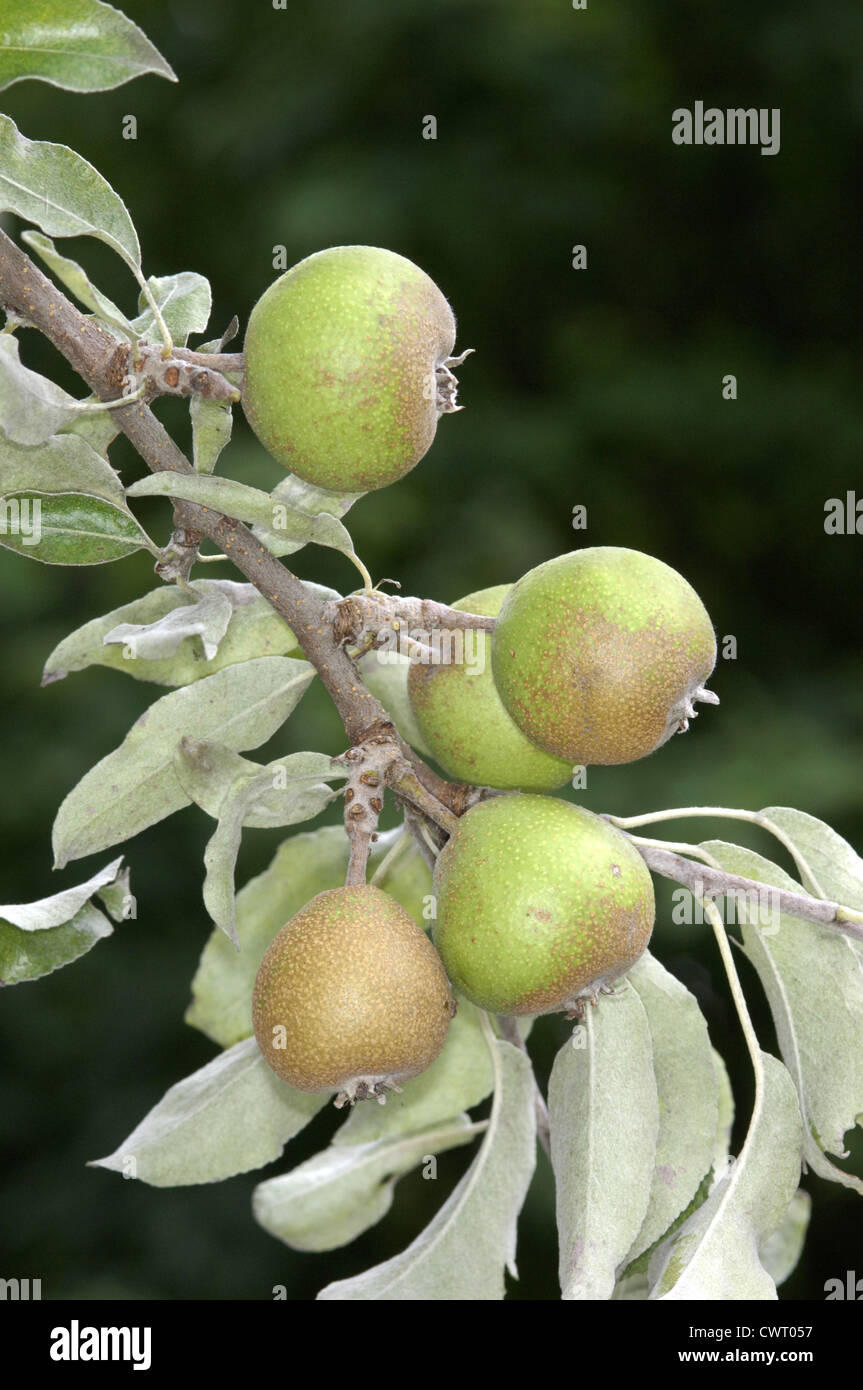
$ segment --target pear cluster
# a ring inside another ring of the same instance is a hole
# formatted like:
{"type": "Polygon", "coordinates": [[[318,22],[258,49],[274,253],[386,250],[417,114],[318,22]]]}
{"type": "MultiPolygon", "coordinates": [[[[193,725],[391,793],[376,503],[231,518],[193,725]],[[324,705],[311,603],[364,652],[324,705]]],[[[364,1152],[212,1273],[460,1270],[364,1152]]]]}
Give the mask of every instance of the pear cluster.
{"type": "MultiPolygon", "coordinates": [[[[565,1012],[576,1019],[634,965],[649,944],[655,916],[652,879],[633,842],[608,821],[554,794],[590,765],[619,765],[648,756],[689,725],[699,702],[719,703],[705,685],[716,662],[716,639],[708,613],[692,586],[668,564],[635,550],[606,546],[579,549],[542,563],[518,580],[468,594],[454,608],[495,620],[492,633],[471,629],[472,650],[444,663],[406,659],[377,684],[402,735],[456,781],[478,789],[435,862],[432,941],[390,896],[370,884],[318,893],[274,938],[261,964],[254,991],[254,1031],[262,1053],[278,1077],[304,1091],[337,1092],[337,1103],[384,1095],[432,1064],[444,1045],[456,993],[500,1017],[565,1012]]],[[[432,444],[439,415],[455,408],[455,319],[435,282],[405,258],[378,248],[350,246],[319,252],[296,265],[267,290],[252,311],[245,343],[244,408],[258,437],[278,462],[309,483],[339,493],[359,493],[387,486],[415,466],[432,444]]],[[[375,689],[374,652],[358,668],[375,689]]]]}

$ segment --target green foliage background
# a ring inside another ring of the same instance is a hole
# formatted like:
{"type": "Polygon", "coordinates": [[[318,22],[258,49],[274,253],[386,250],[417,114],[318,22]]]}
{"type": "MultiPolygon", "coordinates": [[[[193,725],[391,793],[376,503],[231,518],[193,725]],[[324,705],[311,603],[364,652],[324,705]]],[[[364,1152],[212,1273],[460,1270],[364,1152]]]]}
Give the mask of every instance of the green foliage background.
{"type": "MultiPolygon", "coordinates": [[[[723,705],[654,757],[627,768],[591,770],[588,806],[630,814],[666,805],[799,806],[862,844],[860,537],[824,535],[824,502],[860,485],[860,203],[863,43],[856,0],[789,6],[784,0],[732,1],[711,10],[674,0],[572,9],[564,0],[440,0],[432,7],[405,0],[293,0],[284,12],[264,0],[131,0],[126,5],[181,75],[176,89],[155,78],[83,98],[27,82],[2,95],[26,136],[65,142],[94,162],[127,201],[142,238],[147,274],[196,268],[214,282],[214,332],[248,310],[272,278],[272,247],[284,243],[290,263],[325,245],[354,242],[388,245],[422,264],[454,302],[462,344],[478,350],[461,371],[463,415],[443,421],[433,451],[407,480],[356,505],[349,528],[375,577],[396,576],[406,591],[451,601],[584,542],[644,548],[680,569],[702,594],[720,635],[734,634],[739,652],[714,677],[723,705]],[[670,140],[671,110],[696,101],[781,108],[782,152],[772,159],[751,148],[676,148],[670,140]],[[572,506],[588,505],[588,536],[571,531],[572,506]],[[570,269],[572,244],[588,245],[589,271],[570,269]],[[721,400],[721,377],[738,375],[739,400],[721,400]],[[437,115],[438,140],[420,138],[424,115],[437,115]],[[138,117],[138,141],[121,139],[126,114],[138,117]]],[[[405,1179],[390,1220],[333,1257],[293,1255],[251,1224],[248,1199],[257,1174],[210,1188],[158,1192],[82,1165],[112,1149],[172,1082],[210,1059],[212,1046],[181,1022],[188,986],[209,927],[200,899],[201,853],[211,826],[190,809],[130,846],[139,915],[82,962],[45,981],[6,993],[0,1015],[1,1276],[42,1277],[44,1297],[267,1298],[277,1283],[296,1299],[402,1249],[433,1212],[467,1155],[444,1155],[439,1184],[405,1179]]],[[[114,746],[158,691],[99,670],[39,691],[43,659],[67,631],[154,585],[147,557],[77,572],[43,568],[2,551],[1,900],[31,900],[87,876],[96,861],[51,878],[49,832],[55,807],[88,767],[114,746]]],[[[751,1091],[738,1031],[706,928],[673,928],[664,891],[654,950],[699,995],[715,1042],[730,1060],[744,1118],[751,1091]]],[[[809,1248],[785,1295],[822,1298],[824,1279],[844,1275],[859,1199],[809,1178],[815,1204],[809,1248]]],[[[544,1164],[522,1221],[519,1298],[557,1296],[551,1184],[544,1164]]],[[[324,699],[309,699],[273,750],[339,746],[339,728],[324,699]]],[[[239,420],[221,470],[269,488],[281,475],[239,420]]],[[[132,283],[97,243],[65,244],[123,307],[133,309],[132,283]]],[[[349,589],[354,574],[340,557],[310,548],[298,558],[298,573],[349,589]]],[[[279,834],[247,832],[242,878],[268,862],[279,834]]],[[[51,348],[28,340],[25,360],[73,384],[51,348]]],[[[774,1044],[754,972],[740,959],[763,1043],[774,1044]]],[[[325,1114],[290,1152],[294,1162],[323,1143],[333,1120],[325,1114]]],[[[159,539],[167,536],[168,508],[152,501],[139,513],[159,539]]],[[[561,1025],[537,1027],[541,1066],[548,1068],[561,1025]]],[[[163,402],[161,416],[188,442],[183,408],[163,402]]],[[[121,445],[116,457],[129,481],[143,468],[121,445]]],[[[734,833],[708,822],[703,836],[734,833]]]]}

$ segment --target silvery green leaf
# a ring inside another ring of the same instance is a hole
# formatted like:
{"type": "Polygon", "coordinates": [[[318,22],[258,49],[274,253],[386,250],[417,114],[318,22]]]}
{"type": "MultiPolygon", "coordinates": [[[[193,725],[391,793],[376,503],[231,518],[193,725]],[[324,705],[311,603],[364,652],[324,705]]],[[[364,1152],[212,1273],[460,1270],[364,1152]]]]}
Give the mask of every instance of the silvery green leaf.
{"type": "Polygon", "coordinates": [[[328,1100],[327,1096],[299,1092],[282,1081],[268,1068],[253,1038],[235,1045],[171,1088],[113,1154],[92,1163],[158,1187],[214,1182],[264,1166],[278,1157],[287,1141],[299,1133],[328,1100]]]}
{"type": "MultiPolygon", "coordinates": [[[[312,516],[290,509],[272,495],[225,477],[175,473],[164,471],[136,481],[127,491],[130,497],[153,496],[178,497],[218,511],[225,515],[247,523],[255,523],[262,528],[260,538],[269,546],[269,536],[284,537],[301,544],[314,543],[336,549],[349,554],[353,553],[353,544],[347,531],[338,520],[327,512],[312,516]]],[[[274,554],[286,553],[271,546],[274,554]]]]}
{"type": "Polygon", "coordinates": [[[84,883],[31,903],[0,906],[0,918],[23,930],[31,932],[50,930],[69,921],[98,890],[116,880],[123,858],[119,857],[84,883]]]}
{"type": "MultiPolygon", "coordinates": [[[[344,516],[357,500],[366,494],[358,493],[335,493],[316,487],[290,474],[271,493],[274,502],[284,506],[286,520],[299,513],[313,519],[326,514],[338,519],[344,516]]],[[[271,524],[253,526],[254,533],[276,556],[283,557],[294,553],[308,543],[302,532],[302,525],[298,519],[294,522],[299,528],[299,534],[295,535],[288,529],[274,531],[271,524]]]]}
{"type": "Polygon", "coordinates": [[[795,1269],[803,1249],[811,1213],[811,1199],[806,1191],[798,1189],[791,1201],[782,1223],[759,1247],[759,1258],[765,1269],[777,1286],[784,1282],[795,1269]]]}
{"type": "MultiPolygon", "coordinates": [[[[226,597],[233,608],[230,623],[215,658],[207,663],[197,639],[189,637],[170,660],[130,660],[125,650],[104,643],[105,636],[122,622],[146,626],[187,605],[187,597],[175,586],[163,585],[154,591],[84,625],[64,639],[47,659],[42,680],[44,685],[92,665],[108,666],[139,679],[167,686],[186,686],[226,667],[263,656],[288,655],[301,656],[294,633],[253,585],[226,580],[194,580],[191,586],[204,597],[216,594],[226,597]]],[[[307,584],[323,598],[337,597],[334,591],[307,584]]]]}
{"type": "Polygon", "coordinates": [[[716,1050],[712,1049],[717,1089],[718,1107],[717,1119],[718,1123],[712,1162],[713,1176],[713,1185],[728,1175],[732,1160],[730,1156],[731,1137],[735,1113],[735,1103],[727,1069],[723,1058],[716,1050]]]}
{"type": "Polygon", "coordinates": [[[239,948],[236,924],[234,881],[235,868],[241,842],[243,822],[255,794],[255,778],[242,775],[231,787],[226,795],[217,826],[205,849],[204,856],[205,877],[203,888],[204,904],[213,923],[239,948]]]}
{"type": "MultiPolygon", "coordinates": [[[[687,1204],[673,1219],[654,1242],[634,1258],[629,1258],[626,1267],[618,1277],[613,1296],[614,1300],[648,1299],[650,1292],[650,1284],[647,1276],[651,1258],[656,1248],[671,1237],[703,1203],[718,1184],[730,1174],[733,1160],[730,1156],[731,1133],[734,1116],[734,1101],[726,1067],[720,1053],[710,1048],[713,1078],[707,1089],[718,1103],[716,1109],[717,1125],[713,1143],[710,1147],[710,1163],[695,1192],[687,1204]]],[[[660,1089],[660,1136],[662,1131],[662,1097],[660,1089]]],[[[655,1182],[659,1169],[659,1164],[653,1178],[655,1182]]]]}
{"type": "Polygon", "coordinates": [[[205,660],[212,661],[226,632],[233,610],[230,600],[224,592],[212,590],[195,601],[188,600],[184,603],[150,624],[121,623],[112,628],[102,639],[106,645],[115,644],[127,649],[129,660],[164,660],[173,656],[182,642],[189,638],[200,638],[205,660]]]}
{"type": "Polygon", "coordinates": [[[193,446],[193,465],[197,473],[212,474],[222,452],[231,440],[233,418],[231,405],[206,398],[196,393],[191,396],[189,401],[193,446]]]}
{"type": "Polygon", "coordinates": [[[612,1297],[614,1301],[645,1301],[649,1298],[650,1287],[647,1276],[639,1266],[634,1269],[626,1272],[617,1280],[612,1297]]]}
{"type": "Polygon", "coordinates": [[[579,1025],[557,1055],[550,1078],[548,1100],[551,1135],[551,1154],[557,1189],[557,1218],[560,1243],[560,1279],[563,1300],[610,1300],[618,1270],[637,1237],[648,1213],[659,1131],[659,1107],[648,1018],[639,995],[626,980],[579,1025]]]}
{"type": "Polygon", "coordinates": [[[328,1285],[317,1297],[327,1301],[493,1301],[504,1297],[504,1272],[507,1268],[515,1275],[516,1224],[535,1166],[534,1076],[527,1056],[501,1039],[492,1043],[495,1094],[487,1129],[475,1161],[430,1224],[404,1252],[358,1276],[328,1285]]]}
{"type": "Polygon", "coordinates": [[[220,808],[218,825],[204,852],[205,878],[203,892],[204,903],[214,923],[238,946],[235,911],[234,876],[244,823],[253,816],[259,822],[268,815],[267,824],[276,826],[295,824],[317,815],[338,794],[325,784],[297,778],[278,789],[276,770],[265,768],[251,774],[243,773],[229,786],[220,808]]]}
{"type": "MultiPolygon", "coordinates": [[[[198,272],[183,271],[163,277],[148,276],[147,285],[160,310],[174,343],[184,346],[190,334],[204,331],[210,316],[212,297],[209,281],[198,272]]],[[[150,339],[159,334],[153,310],[142,291],[139,297],[139,314],[132,322],[132,327],[137,338],[150,339]]]]}
{"type": "MultiPolygon", "coordinates": [[[[737,918],[740,923],[745,952],[759,975],[770,1005],[782,1056],[797,1088],[804,1121],[804,1151],[807,1164],[820,1176],[863,1193],[863,1181],[831,1164],[824,1152],[845,1156],[844,1136],[863,1112],[863,962],[848,939],[832,928],[805,922],[778,911],[767,894],[761,904],[737,898],[737,918]]],[[[750,850],[713,840],[704,846],[725,870],[773,887],[799,892],[801,886],[776,865],[750,850]]]]}
{"type": "Polygon", "coordinates": [[[138,549],[155,547],[137,521],[126,508],[90,495],[74,493],[31,494],[6,495],[0,502],[0,544],[40,563],[55,565],[94,565],[124,558],[138,549]]]}
{"type": "Polygon", "coordinates": [[[652,1042],[653,1066],[659,1102],[659,1125],[655,1161],[647,1213],[627,1258],[631,1261],[650,1247],[689,1205],[712,1166],[719,1120],[717,1075],[705,1020],[693,995],[647,951],[627,977],[645,1009],[652,1042]]]}
{"type": "Polygon", "coordinates": [[[264,767],[213,741],[183,738],[178,746],[175,756],[175,766],[178,778],[190,799],[215,819],[219,819],[229,792],[239,778],[260,778],[242,825],[254,828],[273,828],[296,823],[318,813],[331,800],[331,793],[321,782],[344,780],[348,773],[327,755],[314,752],[300,752],[274,759],[264,767]]]}
{"type": "Polygon", "coordinates": [[[77,959],[99,941],[112,933],[111,924],[92,902],[94,895],[107,892],[120,878],[122,859],[118,858],[84,883],[32,903],[0,906],[0,980],[5,986],[37,979],[77,959]]]}
{"type": "Polygon", "coordinates": [[[100,910],[88,901],[70,921],[47,932],[30,935],[0,919],[0,981],[7,986],[38,979],[78,959],[87,952],[99,941],[111,935],[113,929],[110,922],[100,910]]]}
{"type": "Polygon", "coordinates": [[[70,423],[77,413],[75,400],[49,379],[27,368],[20,362],[18,339],[11,335],[0,335],[0,433],[14,443],[31,446],[43,444],[63,426],[70,423]]]}
{"type": "Polygon", "coordinates": [[[28,140],[20,135],[10,117],[0,114],[0,211],[9,211],[34,224],[51,237],[87,235],[103,241],[136,273],[140,270],[140,249],[137,234],[123,202],[96,169],[80,156],[63,145],[28,140]]]}
{"type": "Polygon", "coordinates": [[[117,9],[99,0],[4,0],[0,41],[0,89],[26,79],[36,79],[71,91],[86,92],[109,90],[148,72],[177,81],[169,64],[135,24],[117,9]]]}
{"type": "Polygon", "coordinates": [[[26,229],[21,235],[21,240],[36,252],[63,285],[102,323],[129,342],[134,342],[137,336],[135,330],[121,310],[106,296],[93,285],[88,275],[78,263],[58,252],[52,240],[40,232],[26,229]]]}
{"type": "MultiPolygon", "coordinates": [[[[845,906],[863,910],[863,861],[849,843],[823,822],[805,813],[785,807],[769,807],[761,813],[781,828],[801,851],[817,879],[820,890],[829,898],[845,906]]],[[[813,884],[806,884],[807,891],[816,891],[813,884]]]]}
{"type": "Polygon", "coordinates": [[[286,1174],[260,1183],[253,1193],[253,1214],[260,1226],[295,1250],[320,1252],[342,1247],[379,1222],[391,1208],[396,1180],[420,1164],[427,1166],[436,1154],[469,1143],[486,1128],[483,1123],[472,1124],[465,1114],[437,1127],[414,1134],[348,1148],[329,1148],[286,1174]]]}
{"type": "Polygon", "coordinates": [[[763,1078],[746,1141],[730,1173],[678,1231],[654,1253],[650,1263],[651,1298],[677,1300],[775,1300],[775,1283],[758,1258],[758,1250],[781,1224],[796,1189],[800,1171],[802,1148],[800,1114],[793,1083],[784,1066],[775,1058],[762,1052],[763,1078]]]}
{"type": "MultiPolygon", "coordinates": [[[[215,929],[205,946],[192,986],[192,999],[185,1020],[224,1047],[252,1034],[251,1003],[254,981],[265,950],[279,929],[317,893],[343,885],[348,861],[348,842],[343,826],[325,826],[308,833],[295,834],[282,843],[267,870],[247,883],[236,895],[237,932],[241,948],[239,953],[220,930],[215,929]]],[[[424,874],[425,892],[431,893],[431,876],[414,845],[408,854],[399,859],[380,884],[413,915],[418,895],[418,881],[424,874]]],[[[401,831],[383,833],[370,855],[370,869],[374,872],[401,831]]],[[[351,1119],[362,1110],[386,1111],[402,1097],[392,1096],[385,1106],[358,1106],[351,1119]]],[[[456,1106],[441,1118],[448,1118],[464,1106],[456,1106]]]]}
{"type": "Polygon", "coordinates": [[[0,496],[22,492],[45,493],[72,493],[87,494],[125,507],[123,484],[118,475],[108,462],[83,439],[73,434],[58,434],[39,445],[25,446],[0,437],[0,496]]]}
{"type": "Polygon", "coordinates": [[[430,757],[434,756],[423,738],[409,699],[407,681],[411,663],[409,658],[397,652],[383,653],[373,651],[366,654],[358,663],[358,669],[367,688],[384,706],[397,730],[407,742],[423,756],[430,757]],[[380,658],[385,655],[390,659],[385,661],[380,658]]]}
{"type": "Polygon", "coordinates": [[[97,894],[113,921],[120,922],[135,916],[135,901],[130,888],[130,872],[127,867],[121,871],[113,882],[106,886],[99,889],[97,894]]]}
{"type": "Polygon", "coordinates": [[[176,775],[173,759],[177,743],[185,735],[194,738],[215,737],[232,748],[245,750],[262,745],[284,723],[314,678],[314,668],[307,663],[281,657],[269,657],[234,665],[159,699],[138,719],[121,745],[100,761],[63,801],[54,824],[53,841],[57,866],[131,837],[190,803],[176,775]]]}

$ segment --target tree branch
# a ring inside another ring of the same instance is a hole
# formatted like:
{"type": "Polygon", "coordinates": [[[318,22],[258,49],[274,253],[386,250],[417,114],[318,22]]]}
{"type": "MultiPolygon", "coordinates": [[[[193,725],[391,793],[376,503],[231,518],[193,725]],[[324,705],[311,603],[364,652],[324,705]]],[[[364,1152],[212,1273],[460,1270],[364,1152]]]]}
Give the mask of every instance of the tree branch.
{"type": "Polygon", "coordinates": [[[429,637],[435,632],[459,632],[469,630],[493,631],[496,618],[463,612],[432,600],[376,592],[372,594],[357,594],[325,604],[325,619],[331,625],[337,640],[367,649],[373,647],[382,633],[392,636],[405,627],[429,637]]]}
{"type": "Polygon", "coordinates": [[[863,914],[831,901],[813,898],[805,894],[779,889],[767,884],[715,869],[670,851],[632,841],[650,869],[686,887],[699,899],[710,899],[725,894],[768,895],[768,902],[789,915],[809,922],[834,928],[850,937],[863,941],[863,914]]]}
{"type": "MultiPolygon", "coordinates": [[[[183,501],[175,502],[175,536],[185,534],[187,550],[205,537],[225,553],[292,629],[305,655],[317,670],[340,715],[351,744],[362,742],[370,728],[390,720],[385,708],[365,688],[354,665],[325,622],[322,602],[243,525],[214,511],[183,501]]],[[[96,322],[82,314],[59,288],[44,275],[8,235],[0,229],[0,303],[48,338],[101,401],[121,399],[129,352],[128,344],[120,343],[96,322]]],[[[152,471],[195,472],[181,450],[143,401],[115,408],[111,416],[152,471]]],[[[440,779],[398,735],[399,749],[421,785],[443,806],[452,808],[462,790],[440,779]]]]}

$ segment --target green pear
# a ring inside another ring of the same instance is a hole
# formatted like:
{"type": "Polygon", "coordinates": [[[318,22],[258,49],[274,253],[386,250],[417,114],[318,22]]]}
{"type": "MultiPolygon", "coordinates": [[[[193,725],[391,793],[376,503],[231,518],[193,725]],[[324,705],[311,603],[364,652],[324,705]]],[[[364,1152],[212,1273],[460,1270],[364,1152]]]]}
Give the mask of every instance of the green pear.
{"type": "MultiPolygon", "coordinates": [[[[490,635],[479,630],[459,634],[464,660],[440,664],[412,663],[408,675],[408,695],[424,742],[447,775],[462,782],[498,788],[545,791],[560,788],[572,778],[571,763],[551,755],[526,738],[507,713],[498,694],[492,673],[490,635]]],[[[453,605],[456,609],[495,618],[512,586],[501,585],[470,594],[453,605]]]]}
{"type": "Polygon", "coordinates": [[[671,567],[644,553],[616,547],[595,547],[560,556],[533,569],[514,585],[502,608],[493,636],[492,661],[495,682],[504,706],[524,734],[544,749],[577,765],[626,763],[650,754],[675,733],[685,731],[699,700],[718,704],[718,697],[703,688],[716,662],[716,640],[708,613],[694,589],[671,567]]]}
{"type": "Polygon", "coordinates": [[[434,878],[436,905],[433,937],[453,986],[479,1007],[501,1015],[543,1014],[564,1009],[580,1017],[586,1000],[593,1000],[638,960],[648,945],[654,923],[655,904],[651,877],[638,851],[620,831],[587,810],[555,797],[513,794],[483,800],[468,811],[438,857],[434,878]]]}
{"type": "Polygon", "coordinates": [[[301,479],[330,491],[362,493],[384,487],[410,471],[432,446],[439,414],[455,409],[455,379],[452,374],[455,321],[449,303],[428,275],[407,259],[386,249],[345,245],[315,253],[291,268],[268,288],[251,311],[245,342],[244,411],[259,440],[275,459],[301,479]]]}
{"type": "Polygon", "coordinates": [[[372,1096],[378,1098],[427,1068],[441,1051],[453,1012],[451,993],[441,960],[425,933],[393,898],[373,885],[328,889],[316,895],[276,934],[263,956],[253,991],[253,1025],[259,1048],[272,1070],[291,1086],[307,1092],[338,1092],[337,1105],[372,1096]]]}

